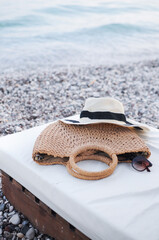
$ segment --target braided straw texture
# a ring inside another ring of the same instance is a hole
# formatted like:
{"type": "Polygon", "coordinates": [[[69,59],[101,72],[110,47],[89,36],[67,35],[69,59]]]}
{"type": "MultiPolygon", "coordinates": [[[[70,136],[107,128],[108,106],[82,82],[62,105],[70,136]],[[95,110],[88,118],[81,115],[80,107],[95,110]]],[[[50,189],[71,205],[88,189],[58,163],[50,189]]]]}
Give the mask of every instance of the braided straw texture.
{"type": "MultiPolygon", "coordinates": [[[[70,157],[71,153],[79,146],[91,145],[91,144],[103,147],[107,146],[115,155],[128,153],[133,152],[147,152],[147,157],[151,156],[150,155],[150,151],[142,139],[136,134],[134,130],[124,127],[119,126],[112,124],[108,124],[104,123],[100,124],[82,125],[69,125],[64,123],[60,121],[58,121],[51,124],[40,134],[35,143],[33,151],[33,159],[35,160],[36,154],[45,154],[53,156],[62,158],[66,157],[70,157]]],[[[45,164],[45,162],[40,162],[36,161],[40,164],[45,164]]],[[[49,164],[49,161],[46,163],[49,164]]]]}
{"type": "Polygon", "coordinates": [[[92,145],[89,145],[78,148],[72,153],[68,162],[66,166],[69,173],[75,177],[82,179],[89,180],[95,180],[107,177],[112,174],[116,167],[118,162],[118,159],[116,155],[111,153],[110,149],[101,147],[97,148],[99,147],[92,145]],[[105,163],[110,167],[102,171],[96,172],[92,172],[81,169],[76,163],[78,162],[86,159],[86,156],[80,156],[76,157],[79,152],[82,151],[90,148],[90,147],[94,149],[102,150],[106,152],[110,157],[111,158],[107,157],[98,155],[91,155],[87,156],[87,159],[92,159],[100,161],[105,163]],[[108,153],[109,151],[109,155],[108,153]]]}

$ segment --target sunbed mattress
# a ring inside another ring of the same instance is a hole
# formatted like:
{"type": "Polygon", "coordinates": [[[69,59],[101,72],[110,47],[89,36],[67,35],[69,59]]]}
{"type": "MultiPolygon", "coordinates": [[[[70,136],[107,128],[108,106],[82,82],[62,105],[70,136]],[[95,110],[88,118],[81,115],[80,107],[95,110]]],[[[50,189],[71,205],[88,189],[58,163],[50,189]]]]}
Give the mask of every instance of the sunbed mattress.
{"type": "MultiPolygon", "coordinates": [[[[133,169],[130,164],[126,163],[119,164],[113,174],[107,178],[93,181],[82,180],[75,178],[68,173],[65,167],[61,165],[43,166],[39,165],[32,160],[32,152],[34,143],[37,137],[48,124],[40,126],[27,130],[0,138],[0,168],[16,180],[51,208],[90,238],[98,240],[103,240],[107,239],[112,240],[116,239],[121,240],[125,239],[144,240],[148,239],[155,240],[159,240],[159,229],[158,225],[159,221],[159,130],[152,128],[148,132],[144,133],[141,131],[136,132],[145,140],[152,153],[150,160],[153,165],[150,172],[138,172],[133,169]]],[[[89,165],[92,169],[95,165],[97,170],[101,170],[105,166],[99,162],[91,163],[87,160],[83,165],[87,170],[89,165]]]]}

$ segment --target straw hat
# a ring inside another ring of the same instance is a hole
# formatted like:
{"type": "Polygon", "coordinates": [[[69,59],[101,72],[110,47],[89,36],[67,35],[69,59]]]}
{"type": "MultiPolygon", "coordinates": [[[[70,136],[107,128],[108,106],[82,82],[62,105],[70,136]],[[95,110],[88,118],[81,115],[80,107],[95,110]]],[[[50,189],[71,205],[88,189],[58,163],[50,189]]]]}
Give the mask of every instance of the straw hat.
{"type": "Polygon", "coordinates": [[[79,125],[83,125],[99,123],[108,123],[115,124],[120,126],[129,127],[134,127],[143,130],[148,130],[148,128],[146,125],[138,123],[134,124],[131,120],[127,121],[125,116],[123,104],[119,101],[113,98],[109,97],[105,97],[101,98],[90,98],[86,99],[84,107],[80,115],[75,118],[71,117],[66,118],[61,120],[63,122],[67,124],[79,125]]]}

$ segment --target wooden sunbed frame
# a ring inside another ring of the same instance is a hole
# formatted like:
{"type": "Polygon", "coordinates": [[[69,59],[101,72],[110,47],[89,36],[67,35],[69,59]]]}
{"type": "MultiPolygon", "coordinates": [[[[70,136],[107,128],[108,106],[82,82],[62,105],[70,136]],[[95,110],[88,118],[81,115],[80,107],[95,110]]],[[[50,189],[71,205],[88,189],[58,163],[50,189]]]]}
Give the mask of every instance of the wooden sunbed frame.
{"type": "Polygon", "coordinates": [[[1,171],[2,173],[2,190],[4,194],[6,197],[15,208],[17,210],[23,214],[33,225],[35,227],[41,232],[50,236],[55,240],[89,240],[89,238],[65,220],[41,201],[41,200],[36,197],[23,186],[14,179],[5,173],[6,172],[1,171]]]}

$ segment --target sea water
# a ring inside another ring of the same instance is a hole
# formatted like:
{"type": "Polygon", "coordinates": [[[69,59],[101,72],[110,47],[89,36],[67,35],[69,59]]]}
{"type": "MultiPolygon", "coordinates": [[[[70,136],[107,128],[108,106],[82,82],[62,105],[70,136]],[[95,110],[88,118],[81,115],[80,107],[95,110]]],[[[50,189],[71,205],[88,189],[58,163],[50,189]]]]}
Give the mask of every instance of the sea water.
{"type": "Polygon", "coordinates": [[[159,56],[159,0],[153,0],[149,1],[145,0],[77,0],[23,0],[0,0],[0,69],[3,70],[13,68],[24,68],[41,67],[59,65],[75,65],[86,64],[93,65],[119,63],[142,60],[152,59],[159,56]]]}

